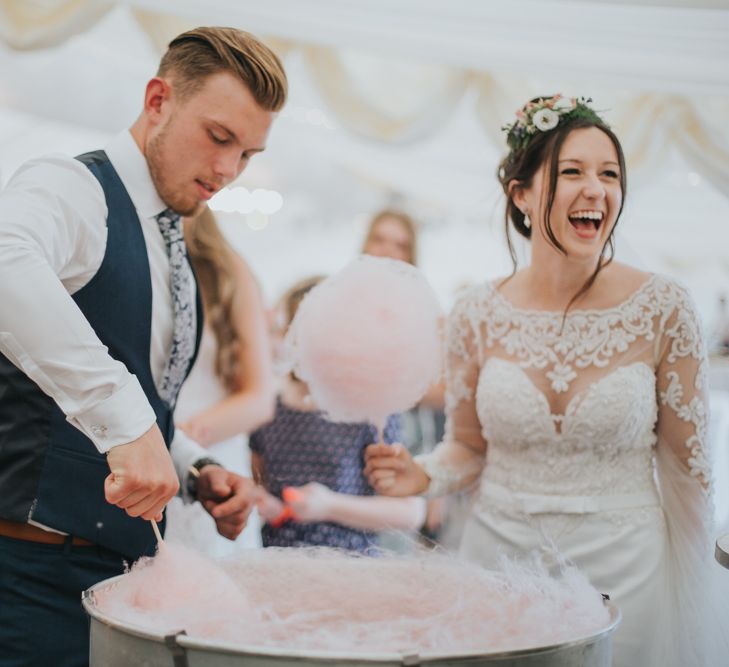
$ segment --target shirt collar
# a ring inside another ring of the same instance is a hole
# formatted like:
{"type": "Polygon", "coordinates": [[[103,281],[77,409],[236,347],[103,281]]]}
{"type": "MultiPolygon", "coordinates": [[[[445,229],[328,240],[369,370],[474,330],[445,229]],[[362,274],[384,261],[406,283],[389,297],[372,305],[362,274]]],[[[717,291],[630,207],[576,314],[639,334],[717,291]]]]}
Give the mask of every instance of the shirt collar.
{"type": "Polygon", "coordinates": [[[152,218],[168,208],[157,192],[151,177],[146,159],[133,138],[130,131],[126,130],[113,138],[107,145],[105,149],[108,157],[126,189],[135,207],[140,218],[152,218]]]}

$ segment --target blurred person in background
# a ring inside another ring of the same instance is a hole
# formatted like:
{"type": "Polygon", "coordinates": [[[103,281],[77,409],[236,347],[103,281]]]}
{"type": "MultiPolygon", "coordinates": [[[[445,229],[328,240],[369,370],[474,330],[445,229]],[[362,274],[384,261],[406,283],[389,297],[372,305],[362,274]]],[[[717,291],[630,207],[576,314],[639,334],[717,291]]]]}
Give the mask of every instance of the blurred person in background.
{"type": "MultiPolygon", "coordinates": [[[[176,410],[177,427],[208,450],[210,457],[239,474],[251,477],[250,456],[246,435],[273,418],[275,394],[270,342],[263,302],[258,283],[247,264],[227,242],[209,208],[205,208],[199,216],[184,220],[184,232],[188,253],[200,286],[205,319],[198,357],[180,392],[176,410]]],[[[244,531],[234,542],[222,538],[217,532],[211,518],[199,504],[184,504],[180,498],[174,498],[167,508],[167,540],[182,543],[210,556],[226,556],[238,549],[260,547],[260,525],[255,511],[250,515],[244,531]]]]}

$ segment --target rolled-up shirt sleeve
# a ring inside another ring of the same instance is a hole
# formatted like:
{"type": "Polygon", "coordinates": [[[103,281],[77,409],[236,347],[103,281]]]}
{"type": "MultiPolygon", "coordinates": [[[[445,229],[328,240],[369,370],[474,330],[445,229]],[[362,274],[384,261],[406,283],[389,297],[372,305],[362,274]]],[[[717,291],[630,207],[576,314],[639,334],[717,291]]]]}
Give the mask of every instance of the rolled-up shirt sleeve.
{"type": "Polygon", "coordinates": [[[71,297],[95,275],[103,259],[106,242],[106,203],[100,184],[81,162],[64,156],[51,156],[23,164],[0,195],[0,351],[56,402],[69,421],[91,439],[100,452],[136,439],[149,429],[155,421],[155,415],[138,381],[122,363],[113,359],[71,297]]]}

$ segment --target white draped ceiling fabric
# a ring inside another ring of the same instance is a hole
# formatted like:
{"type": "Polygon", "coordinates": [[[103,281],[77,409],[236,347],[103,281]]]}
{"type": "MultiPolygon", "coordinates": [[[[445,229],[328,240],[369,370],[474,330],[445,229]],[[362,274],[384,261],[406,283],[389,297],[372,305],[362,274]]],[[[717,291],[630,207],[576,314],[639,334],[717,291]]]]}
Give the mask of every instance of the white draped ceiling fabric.
{"type": "Polygon", "coordinates": [[[729,2],[723,0],[658,2],[515,0],[508,2],[477,2],[470,0],[369,0],[365,3],[346,0],[270,0],[258,3],[242,3],[237,0],[207,0],[203,8],[198,0],[102,2],[87,0],[0,0],[0,37],[13,49],[32,49],[53,46],[90,27],[116,5],[127,5],[160,52],[170,37],[200,22],[237,25],[271,37],[271,44],[283,55],[293,49],[301,50],[321,96],[341,125],[362,136],[387,143],[413,142],[435,132],[445,123],[468,90],[478,91],[477,109],[483,130],[500,148],[503,142],[499,120],[508,119],[533,90],[529,91],[529,76],[553,81],[566,76],[583,83],[586,91],[594,80],[618,93],[620,114],[609,117],[623,141],[632,171],[652,168],[675,146],[690,164],[729,198],[729,2]]]}

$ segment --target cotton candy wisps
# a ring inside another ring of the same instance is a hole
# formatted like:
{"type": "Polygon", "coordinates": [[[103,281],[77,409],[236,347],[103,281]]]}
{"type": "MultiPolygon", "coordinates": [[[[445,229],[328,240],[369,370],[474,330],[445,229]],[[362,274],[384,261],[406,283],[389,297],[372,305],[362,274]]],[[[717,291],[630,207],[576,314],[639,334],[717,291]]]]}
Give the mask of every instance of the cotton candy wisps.
{"type": "Polygon", "coordinates": [[[490,571],[441,555],[362,557],[321,548],[254,550],[238,556],[234,561],[204,564],[187,562],[171,570],[164,561],[148,563],[96,597],[99,608],[122,622],[157,630],[160,634],[185,629],[189,636],[235,643],[244,651],[259,647],[345,653],[356,655],[379,652],[458,655],[467,652],[490,653],[553,645],[592,636],[610,625],[610,616],[601,596],[576,569],[564,567],[559,576],[550,576],[544,567],[505,564],[499,572],[490,571]]]}
{"type": "Polygon", "coordinates": [[[410,264],[386,258],[361,256],[314,288],[301,303],[287,335],[285,344],[290,364],[298,377],[307,383],[313,400],[332,420],[350,422],[369,421],[381,427],[388,414],[403,411],[413,406],[440,376],[441,346],[438,325],[440,311],[435,295],[421,272],[410,264]]]}

